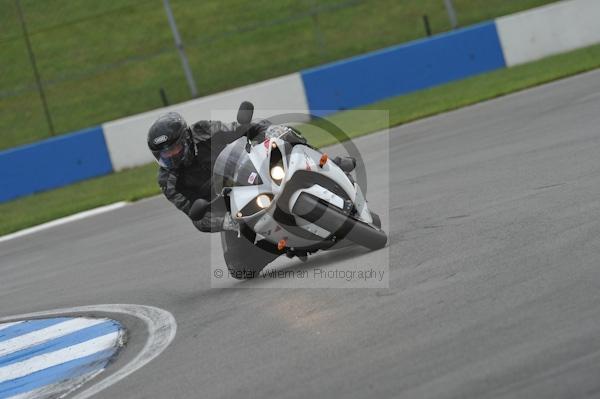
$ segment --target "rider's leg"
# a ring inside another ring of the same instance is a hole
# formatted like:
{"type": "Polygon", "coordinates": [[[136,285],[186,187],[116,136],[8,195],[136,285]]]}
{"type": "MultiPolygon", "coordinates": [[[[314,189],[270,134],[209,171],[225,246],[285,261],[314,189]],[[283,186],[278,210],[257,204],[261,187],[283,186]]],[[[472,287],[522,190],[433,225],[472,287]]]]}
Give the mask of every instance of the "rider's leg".
{"type": "Polygon", "coordinates": [[[334,158],[333,162],[337,164],[344,172],[349,173],[355,169],[356,165],[356,159],[352,157],[344,157],[338,156],[334,158]]]}

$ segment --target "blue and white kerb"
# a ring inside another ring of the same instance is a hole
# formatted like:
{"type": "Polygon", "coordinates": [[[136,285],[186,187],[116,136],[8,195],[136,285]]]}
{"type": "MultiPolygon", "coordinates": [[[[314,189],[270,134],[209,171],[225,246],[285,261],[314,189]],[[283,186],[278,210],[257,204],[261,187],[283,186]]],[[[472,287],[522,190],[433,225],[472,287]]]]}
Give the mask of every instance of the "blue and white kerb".
{"type": "Polygon", "coordinates": [[[103,318],[59,317],[22,321],[0,324],[0,398],[45,398],[61,396],[73,391],[103,371],[109,362],[117,353],[124,343],[124,329],[117,321],[103,318]]]}

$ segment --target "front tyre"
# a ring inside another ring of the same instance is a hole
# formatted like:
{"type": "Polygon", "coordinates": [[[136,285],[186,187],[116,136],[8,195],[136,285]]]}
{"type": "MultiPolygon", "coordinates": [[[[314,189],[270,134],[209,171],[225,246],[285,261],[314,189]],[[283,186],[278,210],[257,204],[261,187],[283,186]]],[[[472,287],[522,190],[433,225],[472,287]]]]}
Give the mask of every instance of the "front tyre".
{"type": "Polygon", "coordinates": [[[229,271],[230,276],[240,280],[256,278],[264,268],[271,262],[279,256],[272,254],[257,247],[244,237],[238,237],[238,233],[234,231],[221,231],[221,240],[225,262],[229,271]]]}

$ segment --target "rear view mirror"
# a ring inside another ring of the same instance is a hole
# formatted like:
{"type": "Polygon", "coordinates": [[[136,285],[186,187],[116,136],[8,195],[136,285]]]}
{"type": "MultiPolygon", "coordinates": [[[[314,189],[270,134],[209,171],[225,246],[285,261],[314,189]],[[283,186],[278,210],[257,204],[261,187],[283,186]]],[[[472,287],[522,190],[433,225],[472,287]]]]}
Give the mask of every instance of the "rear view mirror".
{"type": "Polygon", "coordinates": [[[203,218],[209,209],[211,204],[207,201],[203,199],[197,199],[193,204],[191,208],[189,213],[189,217],[194,221],[197,221],[203,218]]]}
{"type": "Polygon", "coordinates": [[[239,124],[245,125],[250,124],[253,118],[254,106],[251,102],[247,101],[243,101],[240,105],[237,116],[237,120],[239,124]]]}

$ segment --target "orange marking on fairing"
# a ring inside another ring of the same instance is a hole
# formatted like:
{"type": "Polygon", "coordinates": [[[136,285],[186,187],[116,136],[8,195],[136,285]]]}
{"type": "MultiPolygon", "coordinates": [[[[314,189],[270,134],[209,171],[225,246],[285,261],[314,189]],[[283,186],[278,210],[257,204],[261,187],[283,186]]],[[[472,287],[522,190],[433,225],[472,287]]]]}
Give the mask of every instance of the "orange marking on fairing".
{"type": "Polygon", "coordinates": [[[287,241],[286,239],[281,239],[278,243],[277,247],[279,251],[281,251],[286,247],[287,241]]]}
{"type": "Polygon", "coordinates": [[[328,156],[325,152],[321,157],[319,162],[319,166],[322,168],[327,163],[328,159],[328,156]]]}

